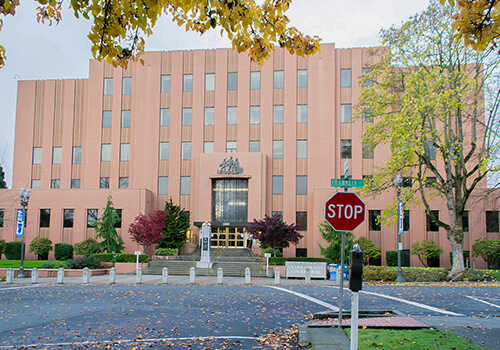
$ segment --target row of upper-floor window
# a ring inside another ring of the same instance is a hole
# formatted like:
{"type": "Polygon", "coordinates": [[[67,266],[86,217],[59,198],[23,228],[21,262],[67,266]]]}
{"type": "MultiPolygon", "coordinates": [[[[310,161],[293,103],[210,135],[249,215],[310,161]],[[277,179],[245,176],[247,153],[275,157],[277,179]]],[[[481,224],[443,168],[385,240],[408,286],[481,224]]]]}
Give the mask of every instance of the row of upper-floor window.
{"type": "MultiPolygon", "coordinates": [[[[340,142],[340,153],[341,159],[352,159],[352,139],[341,139],[340,142]]],[[[364,142],[361,144],[362,148],[362,159],[374,159],[374,148],[372,144],[364,142]]],[[[429,142],[424,143],[424,148],[428,159],[432,160],[436,160],[436,149],[434,145],[429,142]]]]}
{"type": "MultiPolygon", "coordinates": [[[[340,69],[340,88],[346,88],[352,87],[352,71],[350,68],[340,69]]],[[[283,89],[285,86],[285,75],[283,70],[275,70],[273,73],[273,89],[283,89]]],[[[299,69],[297,72],[296,83],[297,88],[308,88],[308,69],[299,69]]],[[[250,90],[261,90],[261,71],[251,71],[249,80],[250,86],[250,90]]],[[[229,72],[227,75],[227,91],[236,91],[238,88],[238,72],[229,72]]],[[[165,74],[160,77],[160,93],[171,93],[171,75],[165,74]]],[[[193,74],[183,74],[182,83],[182,92],[193,92],[193,74]]],[[[205,91],[215,91],[215,87],[216,73],[205,73],[205,91]]],[[[132,95],[132,77],[122,77],[122,95],[132,95]]],[[[104,82],[103,95],[113,95],[113,77],[104,78],[104,82]]],[[[368,72],[368,68],[363,68],[362,71],[363,74],[368,72]]],[[[367,86],[371,84],[369,81],[365,81],[363,86],[367,86]]]]}
{"type": "MultiPolygon", "coordinates": [[[[129,177],[119,177],[118,188],[125,189],[129,188],[129,177]]],[[[110,188],[110,177],[101,177],[99,180],[99,188],[110,188]]],[[[61,179],[51,179],[50,186],[51,189],[61,189],[61,179]]],[[[70,188],[73,189],[77,189],[81,188],[81,179],[71,179],[70,188]]],[[[32,179],[31,184],[31,189],[37,189],[41,188],[41,179],[32,179]]]]}

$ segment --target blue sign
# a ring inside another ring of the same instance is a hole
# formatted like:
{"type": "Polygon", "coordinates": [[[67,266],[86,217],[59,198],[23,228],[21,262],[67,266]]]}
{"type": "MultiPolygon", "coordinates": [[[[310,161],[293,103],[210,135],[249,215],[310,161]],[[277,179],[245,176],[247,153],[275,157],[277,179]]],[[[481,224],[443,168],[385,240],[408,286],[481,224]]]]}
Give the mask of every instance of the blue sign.
{"type": "Polygon", "coordinates": [[[22,238],[24,234],[24,210],[22,209],[17,209],[17,222],[16,237],[22,238]]]}
{"type": "Polygon", "coordinates": [[[398,224],[399,222],[398,229],[398,234],[402,234],[403,232],[403,204],[401,200],[399,200],[398,203],[398,224]]]}

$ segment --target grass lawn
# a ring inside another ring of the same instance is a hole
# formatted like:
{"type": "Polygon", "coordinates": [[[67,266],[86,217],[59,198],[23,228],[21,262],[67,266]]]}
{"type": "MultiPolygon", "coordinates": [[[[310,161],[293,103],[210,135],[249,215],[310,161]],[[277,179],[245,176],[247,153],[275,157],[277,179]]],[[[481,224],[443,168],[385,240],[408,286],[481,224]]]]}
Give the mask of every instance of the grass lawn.
{"type": "MultiPolygon", "coordinates": [[[[446,331],[425,329],[409,330],[381,329],[366,328],[368,329],[358,329],[358,349],[434,349],[438,348],[443,349],[486,349],[482,347],[446,331]]],[[[349,337],[350,335],[350,328],[344,330],[349,337]]]]}
{"type": "MultiPolygon", "coordinates": [[[[46,263],[50,263],[55,265],[55,268],[58,268],[60,264],[64,265],[65,268],[67,268],[65,262],[54,261],[38,260],[25,260],[24,263],[24,268],[41,268],[42,264],[46,263]]],[[[19,268],[20,266],[20,260],[0,260],[0,268],[19,268]]]]}

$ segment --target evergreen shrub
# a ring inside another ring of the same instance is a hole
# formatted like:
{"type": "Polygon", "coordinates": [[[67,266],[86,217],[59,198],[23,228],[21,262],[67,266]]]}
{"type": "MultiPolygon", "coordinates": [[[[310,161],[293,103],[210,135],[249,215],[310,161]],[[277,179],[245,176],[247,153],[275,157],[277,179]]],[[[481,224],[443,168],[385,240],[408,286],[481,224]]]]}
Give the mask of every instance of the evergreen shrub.
{"type": "Polygon", "coordinates": [[[386,261],[388,266],[397,266],[397,256],[398,252],[396,251],[386,251],[386,261]]]}
{"type": "Polygon", "coordinates": [[[56,261],[57,260],[65,260],[72,259],[73,257],[73,247],[71,244],[67,243],[56,243],[55,245],[55,249],[54,253],[56,261]]]}
{"type": "Polygon", "coordinates": [[[20,242],[10,242],[6,243],[5,248],[5,255],[6,259],[11,260],[20,260],[21,258],[21,252],[22,242],[18,241],[20,242]]]}
{"type": "Polygon", "coordinates": [[[86,256],[82,257],[79,257],[75,259],[72,259],[66,260],[66,264],[69,270],[70,269],[81,269],[85,268],[94,269],[98,268],[100,266],[101,260],[98,258],[94,256],[86,256]]]}

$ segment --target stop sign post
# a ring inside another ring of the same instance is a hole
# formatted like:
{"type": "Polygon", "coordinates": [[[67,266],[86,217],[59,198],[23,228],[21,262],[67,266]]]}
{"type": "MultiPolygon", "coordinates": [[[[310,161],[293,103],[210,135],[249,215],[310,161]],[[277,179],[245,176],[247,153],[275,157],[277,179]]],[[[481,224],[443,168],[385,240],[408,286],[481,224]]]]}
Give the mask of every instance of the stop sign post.
{"type": "Polygon", "coordinates": [[[338,192],[325,202],[325,220],[337,231],[341,231],[352,232],[365,221],[365,204],[355,193],[349,192],[338,192]]]}

